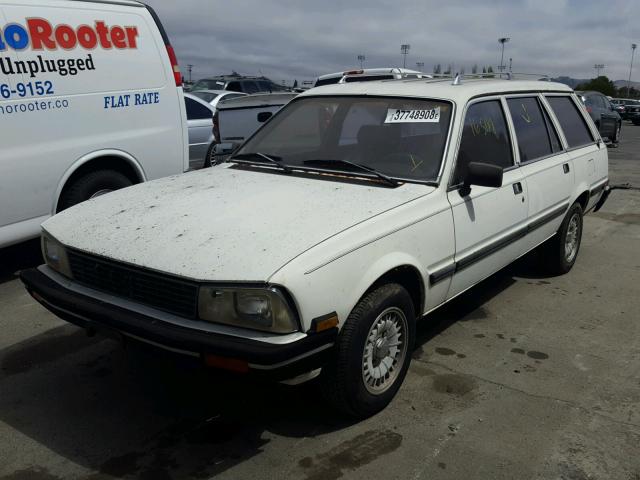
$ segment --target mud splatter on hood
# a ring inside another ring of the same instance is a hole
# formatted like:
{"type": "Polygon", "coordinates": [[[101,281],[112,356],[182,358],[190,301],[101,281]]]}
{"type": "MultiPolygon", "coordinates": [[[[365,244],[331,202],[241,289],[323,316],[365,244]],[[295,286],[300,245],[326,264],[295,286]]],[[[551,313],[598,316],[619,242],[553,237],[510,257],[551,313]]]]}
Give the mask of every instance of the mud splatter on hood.
{"type": "Polygon", "coordinates": [[[63,244],[84,251],[152,269],[199,280],[265,281],[276,271],[293,258],[331,236],[387,210],[433,191],[433,187],[407,184],[395,189],[320,180],[311,178],[236,169],[222,166],[141,184],[91,200],[60,213],[44,223],[43,227],[63,244]]]}

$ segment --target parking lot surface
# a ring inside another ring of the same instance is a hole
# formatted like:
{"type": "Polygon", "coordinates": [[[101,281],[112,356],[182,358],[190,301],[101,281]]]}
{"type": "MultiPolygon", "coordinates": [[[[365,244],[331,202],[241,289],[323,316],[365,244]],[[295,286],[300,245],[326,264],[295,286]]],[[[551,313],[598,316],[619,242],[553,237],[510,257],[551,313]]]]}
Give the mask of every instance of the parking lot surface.
{"type": "MultiPolygon", "coordinates": [[[[329,479],[345,478],[424,479],[498,478],[606,479],[639,480],[640,472],[640,190],[615,190],[602,210],[585,218],[583,242],[575,268],[566,276],[546,277],[539,252],[534,252],[420,321],[411,369],[395,401],[381,413],[365,421],[350,423],[331,412],[311,384],[298,387],[248,382],[207,370],[157,352],[93,337],[51,315],[28,296],[13,272],[40,262],[36,240],[0,252],[0,479],[82,479],[257,478],[329,479]]],[[[611,183],[640,186],[640,127],[625,124],[619,149],[609,149],[611,183]]]]}

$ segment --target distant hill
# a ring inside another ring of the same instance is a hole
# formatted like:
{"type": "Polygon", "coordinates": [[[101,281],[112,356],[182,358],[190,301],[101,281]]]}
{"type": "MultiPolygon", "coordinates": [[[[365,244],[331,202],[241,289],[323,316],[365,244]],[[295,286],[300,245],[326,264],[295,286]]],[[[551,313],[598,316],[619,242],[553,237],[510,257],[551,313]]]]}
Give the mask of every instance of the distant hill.
{"type": "MultiPolygon", "coordinates": [[[[562,83],[574,88],[579,84],[587,82],[592,79],[576,79],[571,77],[565,76],[560,76],[555,78],[551,78],[551,81],[562,83]]],[[[616,80],[612,82],[616,88],[627,87],[627,80],[616,80]]],[[[637,89],[640,89],[640,82],[632,81],[631,86],[637,89]]]]}

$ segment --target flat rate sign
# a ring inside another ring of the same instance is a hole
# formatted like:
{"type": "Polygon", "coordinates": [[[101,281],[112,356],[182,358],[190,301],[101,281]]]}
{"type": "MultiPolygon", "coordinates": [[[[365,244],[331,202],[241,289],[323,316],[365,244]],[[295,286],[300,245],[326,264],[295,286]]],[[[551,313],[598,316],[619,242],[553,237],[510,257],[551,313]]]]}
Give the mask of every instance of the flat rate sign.
{"type": "Polygon", "coordinates": [[[436,107],[432,109],[388,109],[385,123],[438,123],[440,120],[440,107],[436,107]]]}

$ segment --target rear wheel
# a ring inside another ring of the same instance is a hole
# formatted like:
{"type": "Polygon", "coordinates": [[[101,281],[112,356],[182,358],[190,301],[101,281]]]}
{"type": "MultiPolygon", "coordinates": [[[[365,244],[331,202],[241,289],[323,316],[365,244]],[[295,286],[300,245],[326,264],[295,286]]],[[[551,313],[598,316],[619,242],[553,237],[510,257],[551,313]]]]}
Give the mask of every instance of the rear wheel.
{"type": "Polygon", "coordinates": [[[58,206],[58,212],[89,199],[132,185],[133,183],[128,177],[118,171],[105,169],[91,172],[79,177],[66,187],[61,196],[58,206]]]}
{"type": "Polygon", "coordinates": [[[214,158],[215,154],[215,146],[216,144],[212,142],[208,149],[204,160],[203,167],[203,168],[207,168],[210,167],[216,163],[214,158]]]}
{"type": "Polygon", "coordinates": [[[563,274],[569,272],[575,263],[578,253],[580,247],[583,227],[583,210],[579,203],[574,203],[567,213],[557,233],[549,242],[547,246],[548,261],[547,264],[552,273],[559,274],[563,274]]]}
{"type": "Polygon", "coordinates": [[[388,405],[400,388],[409,366],[415,334],[415,314],[412,300],[407,291],[400,285],[391,283],[379,287],[368,294],[358,303],[347,319],[340,333],[332,360],[323,369],[320,380],[324,396],[335,408],[348,415],[361,418],[373,415],[388,405]]]}
{"type": "Polygon", "coordinates": [[[612,143],[615,148],[617,148],[621,137],[621,122],[617,123],[614,135],[614,138],[612,139],[612,143]]]}

